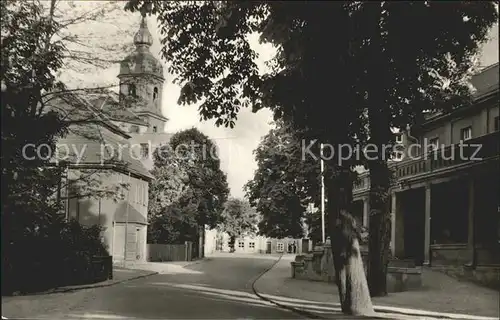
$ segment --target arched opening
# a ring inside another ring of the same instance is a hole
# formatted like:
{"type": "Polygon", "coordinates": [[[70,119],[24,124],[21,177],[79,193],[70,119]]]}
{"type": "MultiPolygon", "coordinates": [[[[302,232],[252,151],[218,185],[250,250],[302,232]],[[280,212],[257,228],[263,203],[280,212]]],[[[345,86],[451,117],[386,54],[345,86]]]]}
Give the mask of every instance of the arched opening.
{"type": "Polygon", "coordinates": [[[157,126],[153,126],[153,132],[156,133],[157,131],[157,126]]]}
{"type": "Polygon", "coordinates": [[[158,88],[156,87],[154,87],[153,94],[153,101],[157,101],[156,100],[158,96],[158,88]]]}
{"type": "Polygon", "coordinates": [[[136,88],[135,84],[129,84],[128,87],[128,94],[131,96],[135,97],[136,95],[136,88]]]}

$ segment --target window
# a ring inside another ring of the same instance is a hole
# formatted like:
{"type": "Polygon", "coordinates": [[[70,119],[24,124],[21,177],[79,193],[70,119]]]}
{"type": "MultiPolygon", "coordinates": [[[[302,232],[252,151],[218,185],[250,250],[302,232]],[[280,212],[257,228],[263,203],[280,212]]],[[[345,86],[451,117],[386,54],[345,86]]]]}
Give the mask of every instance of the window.
{"type": "Polygon", "coordinates": [[[495,116],[494,123],[494,131],[499,131],[500,129],[500,119],[498,115],[496,118],[495,116]]]}
{"type": "Polygon", "coordinates": [[[136,95],[136,88],[135,84],[129,84],[128,87],[128,92],[129,96],[131,96],[135,97],[136,95]]]}
{"type": "Polygon", "coordinates": [[[158,88],[156,87],[154,87],[153,94],[153,101],[155,101],[157,99],[158,95],[158,88]]]}
{"type": "Polygon", "coordinates": [[[255,242],[250,242],[249,245],[250,250],[251,249],[255,249],[255,242]]]}
{"type": "Polygon", "coordinates": [[[157,126],[153,126],[153,133],[156,133],[157,131],[157,126]]]}
{"type": "Polygon", "coordinates": [[[144,160],[145,159],[149,157],[149,145],[146,143],[142,143],[140,144],[141,148],[141,156],[144,160]]]}
{"type": "Polygon", "coordinates": [[[460,132],[461,140],[464,141],[468,140],[472,138],[472,128],[470,125],[469,127],[463,128],[460,132]]]}
{"type": "Polygon", "coordinates": [[[130,128],[130,133],[139,133],[140,131],[139,126],[135,125],[132,125],[130,128]]]}
{"type": "Polygon", "coordinates": [[[396,161],[401,161],[403,158],[404,153],[401,151],[395,151],[392,155],[391,160],[396,161]]]}
{"type": "Polygon", "coordinates": [[[284,243],[280,242],[278,242],[277,245],[277,252],[283,252],[284,250],[284,243]]]}
{"type": "Polygon", "coordinates": [[[439,138],[437,137],[429,140],[428,151],[431,152],[438,149],[439,147],[439,138]]]}
{"type": "Polygon", "coordinates": [[[396,137],[395,141],[397,142],[395,143],[402,144],[403,142],[403,135],[401,134],[397,134],[396,137]]]}
{"type": "Polygon", "coordinates": [[[238,243],[238,247],[240,248],[244,248],[245,246],[244,247],[244,242],[243,241],[239,241],[238,243]]]}

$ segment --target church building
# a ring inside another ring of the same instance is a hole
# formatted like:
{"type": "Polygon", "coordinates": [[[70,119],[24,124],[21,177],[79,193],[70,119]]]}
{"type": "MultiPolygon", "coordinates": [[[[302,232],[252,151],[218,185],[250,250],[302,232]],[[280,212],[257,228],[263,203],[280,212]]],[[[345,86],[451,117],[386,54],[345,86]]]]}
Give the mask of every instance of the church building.
{"type": "Polygon", "coordinates": [[[162,63],[151,54],[150,48],[154,40],[147,26],[147,20],[143,15],[139,28],[134,37],[135,50],[124,58],[120,64],[118,93],[110,91],[81,94],[64,94],[57,98],[58,104],[64,106],[69,116],[78,124],[71,125],[69,134],[58,140],[58,148],[69,152],[67,168],[60,198],[64,203],[67,217],[89,226],[98,224],[103,227],[102,238],[113,258],[114,263],[147,261],[148,190],[150,181],[155,178],[149,173],[153,166],[152,154],[157,146],[168,143],[169,136],[165,131],[165,126],[168,119],[162,115],[162,91],[164,80],[162,63]],[[114,196],[94,196],[91,188],[116,190],[114,196]],[[92,181],[82,177],[93,169],[92,181]]]}

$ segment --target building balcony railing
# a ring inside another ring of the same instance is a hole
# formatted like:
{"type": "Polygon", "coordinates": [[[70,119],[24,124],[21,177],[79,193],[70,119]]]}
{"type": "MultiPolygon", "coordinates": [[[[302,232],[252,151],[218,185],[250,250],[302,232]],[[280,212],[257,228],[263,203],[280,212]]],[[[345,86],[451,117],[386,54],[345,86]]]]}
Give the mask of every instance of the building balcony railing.
{"type": "Polygon", "coordinates": [[[429,174],[446,169],[452,169],[456,167],[469,165],[489,159],[499,155],[500,151],[499,146],[499,132],[496,132],[465,141],[461,144],[456,144],[444,147],[413,158],[406,159],[393,165],[396,179],[405,179],[421,175],[429,174]]]}
{"type": "MultiPolygon", "coordinates": [[[[404,180],[424,176],[442,171],[451,170],[464,166],[468,166],[480,162],[496,157],[500,154],[499,131],[466,141],[461,144],[457,144],[444,147],[437,150],[389,164],[395,175],[396,180],[404,180]]],[[[359,180],[355,185],[353,189],[354,193],[359,193],[368,190],[370,185],[369,173],[367,172],[360,175],[359,180]]]]}

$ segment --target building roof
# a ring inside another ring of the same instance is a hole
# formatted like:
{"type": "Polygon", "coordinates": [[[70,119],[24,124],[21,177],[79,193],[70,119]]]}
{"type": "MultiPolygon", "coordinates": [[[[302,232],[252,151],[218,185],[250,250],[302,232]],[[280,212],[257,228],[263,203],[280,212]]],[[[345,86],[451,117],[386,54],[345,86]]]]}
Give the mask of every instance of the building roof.
{"type": "Polygon", "coordinates": [[[72,92],[65,92],[54,95],[50,108],[60,113],[71,123],[69,127],[69,133],[64,137],[57,140],[58,154],[59,159],[53,159],[59,161],[64,160],[68,162],[73,166],[87,166],[108,167],[112,169],[130,173],[150,181],[153,177],[134,153],[133,147],[128,140],[132,137],[115,125],[89,102],[85,95],[72,92]]]}
{"type": "Polygon", "coordinates": [[[55,111],[62,115],[64,119],[74,124],[81,123],[98,123],[102,126],[107,128],[113,132],[127,138],[131,138],[128,134],[112,123],[108,117],[102,112],[94,107],[92,103],[87,98],[87,94],[76,91],[61,91],[48,95],[49,99],[46,103],[46,111],[50,110],[55,111]]]}
{"type": "MultiPolygon", "coordinates": [[[[471,83],[475,90],[472,96],[475,101],[479,101],[490,96],[495,93],[498,93],[499,89],[499,63],[496,63],[484,68],[479,72],[471,77],[470,83],[471,83]]],[[[445,113],[441,111],[433,112],[427,111],[429,112],[424,112],[424,118],[430,122],[448,115],[452,113],[445,113]]],[[[458,108],[454,111],[462,110],[462,108],[458,108]]]]}
{"type": "Polygon", "coordinates": [[[61,155],[65,155],[64,159],[66,159],[75,166],[86,167],[90,166],[105,167],[110,167],[115,170],[121,171],[132,174],[146,180],[151,180],[153,177],[138,158],[137,151],[132,144],[126,139],[114,134],[98,124],[87,123],[85,124],[74,125],[70,127],[70,133],[63,138],[58,140],[57,145],[61,155]]]}
{"type": "Polygon", "coordinates": [[[86,95],[88,100],[91,102],[94,107],[102,113],[102,115],[112,121],[116,121],[129,123],[144,126],[148,126],[148,123],[141,118],[138,114],[132,111],[127,108],[122,104],[120,104],[119,95],[111,90],[106,92],[100,92],[90,93],[86,95]]]}
{"type": "Polygon", "coordinates": [[[483,69],[478,73],[471,78],[471,83],[477,91],[473,94],[475,98],[479,98],[489,94],[495,91],[498,91],[499,87],[499,64],[498,62],[483,69]]]}

